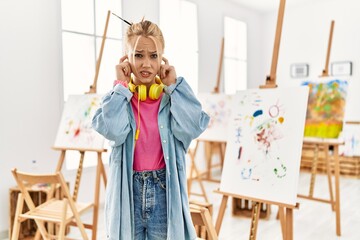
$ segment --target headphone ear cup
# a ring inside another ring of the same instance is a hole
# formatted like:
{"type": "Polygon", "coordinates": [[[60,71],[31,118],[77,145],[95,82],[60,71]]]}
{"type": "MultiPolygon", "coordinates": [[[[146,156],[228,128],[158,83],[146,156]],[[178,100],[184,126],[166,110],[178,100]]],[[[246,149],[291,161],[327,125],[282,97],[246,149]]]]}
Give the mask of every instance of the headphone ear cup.
{"type": "Polygon", "coordinates": [[[133,84],[132,81],[129,81],[128,86],[129,90],[133,93],[135,92],[136,87],[137,86],[133,84]]]}
{"type": "Polygon", "coordinates": [[[149,90],[149,98],[153,100],[155,100],[159,98],[163,90],[163,85],[157,84],[152,84],[149,90]]]}
{"type": "Polygon", "coordinates": [[[140,100],[141,101],[145,101],[147,97],[147,90],[145,85],[139,85],[137,86],[138,88],[138,96],[140,100]]]}

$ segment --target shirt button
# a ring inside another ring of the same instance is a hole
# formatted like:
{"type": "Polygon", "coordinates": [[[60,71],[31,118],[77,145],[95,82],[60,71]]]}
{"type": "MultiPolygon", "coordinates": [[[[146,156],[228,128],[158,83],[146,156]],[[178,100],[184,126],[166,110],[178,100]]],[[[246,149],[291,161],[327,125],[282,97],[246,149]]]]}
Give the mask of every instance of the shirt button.
{"type": "Polygon", "coordinates": [[[163,125],[160,125],[161,130],[163,127],[163,125]]]}
{"type": "Polygon", "coordinates": [[[166,143],[166,140],[163,140],[163,143],[166,143]]]}
{"type": "Polygon", "coordinates": [[[166,159],[169,159],[169,156],[167,156],[166,159]]]}

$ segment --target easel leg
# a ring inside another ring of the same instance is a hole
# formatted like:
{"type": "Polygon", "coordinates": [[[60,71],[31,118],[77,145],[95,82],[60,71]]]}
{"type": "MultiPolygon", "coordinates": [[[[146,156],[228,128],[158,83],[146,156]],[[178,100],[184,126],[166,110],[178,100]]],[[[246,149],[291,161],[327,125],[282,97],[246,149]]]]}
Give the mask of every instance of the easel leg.
{"type": "Polygon", "coordinates": [[[286,238],[284,239],[288,240],[292,240],[293,238],[293,209],[289,208],[286,208],[286,238]]]}
{"type": "Polygon", "coordinates": [[[63,150],[62,149],[61,154],[59,158],[58,165],[57,163],[56,171],[61,171],[63,165],[64,159],[65,161],[65,156],[66,152],[67,151],[63,150]]]}
{"type": "Polygon", "coordinates": [[[314,158],[312,163],[311,178],[309,194],[310,197],[313,197],[314,187],[315,181],[317,170],[318,157],[319,147],[316,143],[315,145],[314,154],[314,158]]]}
{"type": "Polygon", "coordinates": [[[103,165],[102,163],[101,152],[98,152],[98,158],[96,176],[94,202],[93,216],[92,233],[92,240],[96,240],[97,236],[97,232],[98,214],[99,206],[100,188],[100,183],[103,165]]]}
{"type": "Polygon", "coordinates": [[[103,177],[104,186],[106,189],[107,183],[107,177],[104,165],[102,161],[101,153],[97,153],[101,155],[99,156],[98,154],[98,159],[99,157],[100,161],[98,161],[98,163],[101,169],[100,169],[102,177],[103,177]]]}
{"type": "Polygon", "coordinates": [[[332,180],[331,176],[330,161],[328,152],[329,150],[329,145],[325,145],[325,159],[326,167],[328,182],[331,205],[331,208],[333,212],[335,209],[335,204],[333,194],[332,180]]]}
{"type": "Polygon", "coordinates": [[[340,166],[339,162],[338,145],[335,145],[334,148],[334,152],[335,170],[335,198],[336,204],[335,202],[336,216],[336,232],[338,236],[341,236],[340,214],[340,188],[339,183],[340,185],[340,178],[339,180],[340,174],[340,166]]]}
{"type": "Polygon", "coordinates": [[[220,230],[222,223],[225,211],[228,199],[228,197],[227,195],[223,195],[222,201],[220,206],[216,222],[215,229],[218,235],[219,235],[220,230]]]}
{"type": "Polygon", "coordinates": [[[286,239],[286,221],[284,211],[284,207],[279,206],[278,212],[279,216],[280,223],[282,232],[283,239],[286,239]]]}
{"type": "Polygon", "coordinates": [[[208,202],[208,200],[205,188],[202,181],[200,174],[195,164],[195,161],[194,163],[194,169],[196,176],[196,178],[199,183],[202,193],[201,195],[203,196],[206,202],[208,202]]]}
{"type": "Polygon", "coordinates": [[[79,190],[81,177],[83,168],[84,156],[85,152],[84,151],[80,151],[80,157],[79,166],[78,168],[76,177],[74,186],[73,199],[76,203],[77,199],[78,193],[79,190]]]}
{"type": "Polygon", "coordinates": [[[189,154],[191,162],[191,165],[189,178],[187,182],[188,192],[188,194],[189,198],[191,194],[199,195],[200,196],[204,197],[205,202],[208,202],[208,200],[205,188],[203,184],[202,176],[201,176],[199,171],[196,165],[195,158],[198,147],[198,141],[196,141],[196,144],[194,150],[192,151],[189,150],[189,154]],[[201,193],[197,194],[191,192],[192,184],[194,180],[197,180],[199,184],[201,189],[201,193]],[[195,173],[195,178],[194,176],[195,173]]]}
{"type": "Polygon", "coordinates": [[[212,162],[213,150],[213,146],[212,142],[205,142],[206,156],[207,162],[207,166],[206,179],[211,179],[211,168],[212,162]]]}
{"type": "Polygon", "coordinates": [[[253,202],[252,209],[253,207],[252,214],[252,218],[251,223],[250,234],[249,239],[251,240],[255,240],[256,238],[257,229],[258,221],[260,213],[260,203],[258,202],[253,202]]]}

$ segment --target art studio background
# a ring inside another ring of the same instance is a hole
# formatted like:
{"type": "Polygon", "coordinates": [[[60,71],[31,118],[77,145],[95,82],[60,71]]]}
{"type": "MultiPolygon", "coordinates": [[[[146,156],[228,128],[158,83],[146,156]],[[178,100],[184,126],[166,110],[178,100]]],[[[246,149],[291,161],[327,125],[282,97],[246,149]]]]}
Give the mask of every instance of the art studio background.
{"type": "MultiPolygon", "coordinates": [[[[0,107],[1,111],[0,130],[0,239],[7,236],[9,224],[9,189],[16,184],[10,172],[12,168],[37,172],[51,171],[56,168],[59,152],[52,149],[57,132],[64,104],[64,63],[62,22],[61,1],[53,0],[1,0],[0,5],[0,78],[0,107]]],[[[279,87],[298,86],[305,80],[318,78],[324,68],[329,34],[330,22],[336,20],[331,52],[330,62],[351,62],[352,66],[351,76],[340,76],[349,80],[344,121],[360,121],[359,95],[360,89],[360,30],[357,25],[360,21],[358,11],[360,4],[357,0],[340,0],[294,1],[288,0],[284,20],[276,79],[279,87]],[[291,64],[308,64],[308,77],[291,77],[291,64]]],[[[245,4],[244,1],[200,0],[189,0],[196,5],[197,18],[198,60],[197,74],[191,79],[198,93],[212,92],[215,85],[219,62],[221,40],[224,35],[224,18],[228,17],[245,22],[247,31],[246,46],[246,65],[245,88],[256,88],[265,83],[265,77],[269,75],[276,25],[278,1],[268,9],[245,4]]],[[[160,18],[161,1],[157,0],[122,1],[120,14],[126,19],[137,21],[144,17],[161,25],[160,18]]],[[[89,61],[91,66],[87,67],[78,62],[82,70],[88,69],[80,94],[88,91],[93,79],[95,71],[93,60],[89,61]]],[[[95,166],[84,168],[82,183],[86,183],[95,177],[95,166]]],[[[79,194],[79,199],[93,199],[92,188],[82,188],[79,194]]],[[[63,174],[70,181],[75,178],[76,170],[64,168],[63,174]]],[[[98,82],[110,88],[114,79],[104,78],[100,76],[98,82]]],[[[113,70],[114,63],[110,66],[104,66],[99,72],[113,70]]],[[[180,41],[175,50],[180,51],[187,47],[180,41]]],[[[220,91],[224,92],[227,82],[220,84],[220,91]]],[[[186,77],[187,71],[177,73],[186,77]]],[[[100,202],[104,202],[103,188],[100,202]]],[[[168,23],[163,29],[168,29],[172,26],[168,23]]],[[[223,76],[226,71],[226,54],[225,61],[223,76]]],[[[123,55],[120,48],[117,56],[123,55]]],[[[81,18],[81,11],[76,13],[81,18]]],[[[178,69],[186,69],[185,66],[178,69]]]]}

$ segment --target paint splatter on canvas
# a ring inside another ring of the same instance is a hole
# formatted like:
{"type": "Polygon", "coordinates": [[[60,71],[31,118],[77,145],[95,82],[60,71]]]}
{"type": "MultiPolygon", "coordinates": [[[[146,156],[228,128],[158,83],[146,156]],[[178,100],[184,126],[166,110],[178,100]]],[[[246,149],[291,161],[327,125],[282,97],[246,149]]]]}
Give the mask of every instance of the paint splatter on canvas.
{"type": "Polygon", "coordinates": [[[337,138],[342,130],[348,83],[347,81],[335,79],[336,80],[312,81],[303,82],[303,85],[307,85],[310,89],[308,103],[305,131],[304,135],[310,137],[333,138],[337,138]]]}
{"type": "Polygon", "coordinates": [[[233,98],[232,107],[233,111],[229,123],[228,138],[220,189],[225,192],[234,193],[238,195],[294,205],[296,204],[297,188],[297,184],[299,172],[304,128],[308,94],[308,87],[296,87],[298,88],[270,89],[257,89],[238,92],[233,98]]]}
{"type": "Polygon", "coordinates": [[[91,121],[94,114],[100,105],[101,96],[96,94],[87,94],[85,95],[70,95],[68,99],[65,104],[62,116],[54,146],[59,148],[82,149],[103,149],[104,143],[104,138],[99,134],[92,129],[91,125],[91,121]]]}
{"type": "Polygon", "coordinates": [[[207,129],[200,135],[198,139],[209,141],[216,141],[227,142],[227,130],[231,112],[231,95],[221,94],[202,93],[197,96],[202,105],[203,110],[210,116],[210,121],[207,129]]]}

